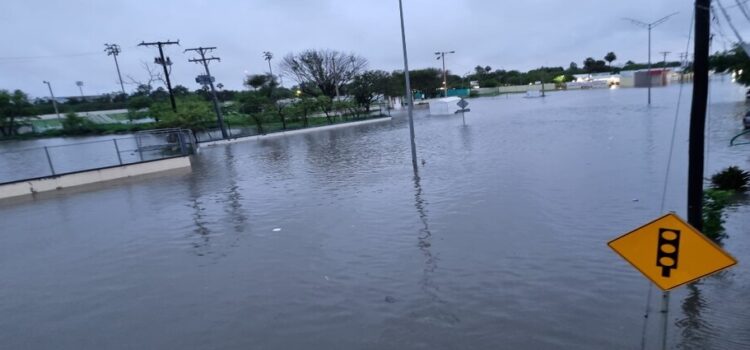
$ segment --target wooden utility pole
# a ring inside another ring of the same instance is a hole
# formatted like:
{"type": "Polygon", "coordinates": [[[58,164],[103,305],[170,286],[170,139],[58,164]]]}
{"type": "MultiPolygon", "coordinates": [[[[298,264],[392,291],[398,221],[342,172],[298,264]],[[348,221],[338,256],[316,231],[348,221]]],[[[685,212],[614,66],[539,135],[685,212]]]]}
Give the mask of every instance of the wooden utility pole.
{"type": "Polygon", "coordinates": [[[213,60],[220,61],[220,57],[205,57],[205,54],[216,49],[216,47],[198,47],[196,48],[185,49],[185,52],[190,51],[196,51],[200,56],[200,58],[189,59],[188,62],[200,63],[203,65],[206,74],[206,78],[211,89],[214,109],[217,117],[217,121],[224,139],[228,139],[228,134],[224,122],[221,110],[211,74],[207,63],[213,60]]]}
{"type": "Polygon", "coordinates": [[[174,112],[177,112],[176,105],[174,95],[172,90],[169,71],[167,67],[171,65],[172,63],[168,56],[165,60],[163,50],[163,46],[168,45],[179,45],[179,41],[162,41],[146,43],[147,42],[141,42],[138,46],[158,46],[160,56],[155,59],[155,63],[162,65],[165,76],[166,83],[168,90],[170,98],[171,105],[174,112]]]}
{"type": "Polygon", "coordinates": [[[705,126],[706,119],[708,88],[708,64],[710,33],[710,0],[695,0],[695,27],[694,60],[693,68],[694,76],[689,137],[688,199],[688,222],[698,230],[702,231],[703,221],[702,214],[704,170],[705,126]]]}

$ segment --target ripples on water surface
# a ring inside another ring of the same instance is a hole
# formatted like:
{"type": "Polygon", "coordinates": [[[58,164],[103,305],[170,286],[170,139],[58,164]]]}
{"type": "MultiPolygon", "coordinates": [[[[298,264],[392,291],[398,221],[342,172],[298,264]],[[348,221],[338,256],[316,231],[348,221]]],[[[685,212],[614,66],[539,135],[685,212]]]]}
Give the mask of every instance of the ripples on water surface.
{"type": "MultiPolygon", "coordinates": [[[[638,348],[648,282],[605,247],[606,241],[656,216],[678,88],[654,89],[654,106],[645,108],[645,90],[627,89],[551,93],[547,99],[497,98],[472,99],[465,128],[458,116],[430,116],[418,111],[416,122],[418,153],[425,163],[416,177],[411,168],[407,127],[403,115],[384,123],[207,148],[194,158],[192,171],[127,181],[121,184],[41,195],[37,198],[0,203],[0,315],[0,344],[9,349],[249,348],[256,349],[629,349],[638,348]]],[[[695,349],[737,349],[750,347],[750,275],[745,260],[750,249],[748,205],[730,209],[726,247],[742,261],[736,268],[673,293],[670,333],[671,346],[695,349]]],[[[729,138],[740,130],[739,116],[744,110],[742,88],[713,83],[707,173],[735,164],[748,169],[747,147],[727,148],[729,138]]],[[[686,86],[666,209],[683,213],[690,86],[686,86]]],[[[650,348],[656,347],[657,314],[652,314],[647,340],[650,348]]]]}

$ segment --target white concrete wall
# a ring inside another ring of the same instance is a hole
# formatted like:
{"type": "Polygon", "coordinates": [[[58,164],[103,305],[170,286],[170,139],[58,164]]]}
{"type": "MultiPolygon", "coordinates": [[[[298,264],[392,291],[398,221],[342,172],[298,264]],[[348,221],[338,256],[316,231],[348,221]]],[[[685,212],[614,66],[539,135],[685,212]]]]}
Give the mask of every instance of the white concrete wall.
{"type": "Polygon", "coordinates": [[[232,139],[204,142],[198,144],[199,147],[206,147],[249,141],[256,141],[260,139],[306,133],[340,128],[386,121],[390,121],[393,117],[385,117],[381,118],[377,118],[353,122],[346,122],[337,124],[314,127],[271,133],[263,135],[257,135],[232,139]]]}
{"type": "Polygon", "coordinates": [[[57,176],[53,176],[39,179],[0,185],[0,199],[8,198],[32,194],[38,192],[50,191],[77,186],[102,182],[181,168],[191,167],[190,158],[187,156],[121,166],[57,176]]]}

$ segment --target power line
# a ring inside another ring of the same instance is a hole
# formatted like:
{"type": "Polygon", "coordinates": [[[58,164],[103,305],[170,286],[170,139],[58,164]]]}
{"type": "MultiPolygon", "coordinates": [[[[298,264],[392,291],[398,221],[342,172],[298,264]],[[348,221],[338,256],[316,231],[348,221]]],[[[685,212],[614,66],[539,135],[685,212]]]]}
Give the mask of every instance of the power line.
{"type": "Polygon", "coordinates": [[[163,50],[163,46],[168,45],[179,45],[179,40],[173,41],[168,40],[164,41],[151,42],[147,43],[142,41],[138,46],[157,46],[159,50],[159,57],[155,58],[155,63],[162,65],[166,80],[167,87],[169,92],[171,105],[174,112],[177,112],[176,105],[174,95],[172,90],[169,72],[167,68],[168,64],[170,67],[172,63],[168,56],[165,60],[163,50]]]}
{"type": "Polygon", "coordinates": [[[224,139],[229,138],[225,127],[222,115],[212,77],[209,70],[208,63],[213,60],[220,61],[219,57],[212,56],[207,58],[205,55],[210,52],[216,49],[216,47],[199,47],[187,49],[183,52],[194,51],[200,55],[200,58],[189,59],[188,62],[201,63],[204,67],[206,75],[206,79],[211,89],[213,99],[213,103],[218,123],[224,139]]]}
{"type": "Polygon", "coordinates": [[[99,52],[93,52],[91,53],[78,53],[70,54],[50,55],[28,56],[16,56],[0,57],[0,60],[30,60],[37,59],[56,58],[77,57],[88,56],[99,55],[99,52]]]}

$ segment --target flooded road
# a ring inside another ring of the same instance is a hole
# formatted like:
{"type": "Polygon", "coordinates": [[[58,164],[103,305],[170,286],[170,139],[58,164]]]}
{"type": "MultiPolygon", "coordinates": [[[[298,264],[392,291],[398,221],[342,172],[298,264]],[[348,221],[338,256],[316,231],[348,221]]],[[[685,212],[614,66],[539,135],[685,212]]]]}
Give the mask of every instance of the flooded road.
{"type": "MultiPolygon", "coordinates": [[[[590,90],[550,93],[546,99],[525,99],[520,96],[473,99],[463,127],[460,116],[429,116],[418,110],[415,122],[420,168],[417,176],[411,169],[407,123],[402,115],[389,122],[206,148],[194,157],[192,171],[127,181],[118,185],[62,191],[0,204],[0,344],[9,349],[122,349],[145,348],[206,349],[636,349],[640,344],[649,282],[605,246],[608,240],[657,217],[679,85],[653,90],[654,105],[646,107],[645,89],[590,90]]],[[[735,268],[672,293],[669,342],[673,349],[738,349],[750,347],[750,259],[750,206],[745,203],[729,210],[725,247],[741,261],[735,268]]],[[[733,164],[749,170],[748,146],[728,148],[729,139],[741,130],[740,116],[745,110],[743,88],[718,81],[712,82],[706,175],[733,164]]],[[[684,89],[666,208],[685,214],[688,125],[691,86],[684,89]]],[[[646,336],[649,350],[657,348],[658,312],[651,313],[646,336]]],[[[655,290],[651,310],[659,308],[655,290]]]]}

